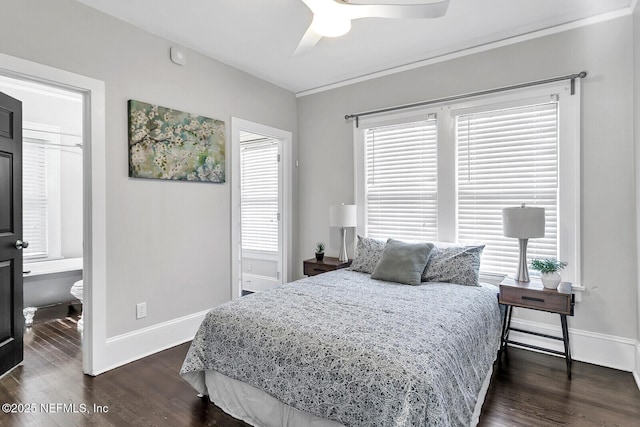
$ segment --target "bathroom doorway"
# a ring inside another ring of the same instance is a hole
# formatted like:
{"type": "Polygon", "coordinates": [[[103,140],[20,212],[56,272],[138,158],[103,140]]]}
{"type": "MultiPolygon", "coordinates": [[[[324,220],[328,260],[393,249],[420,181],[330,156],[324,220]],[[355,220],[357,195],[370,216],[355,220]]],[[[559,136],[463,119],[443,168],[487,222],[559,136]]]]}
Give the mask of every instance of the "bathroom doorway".
{"type": "Polygon", "coordinates": [[[291,247],[292,161],[292,136],[291,132],[233,117],[232,122],[232,214],[235,223],[232,229],[232,298],[255,292],[263,291],[281,283],[286,283],[289,275],[288,256],[291,247]]]}
{"type": "Polygon", "coordinates": [[[82,331],[82,323],[83,223],[83,130],[84,98],[81,93],[64,88],[30,80],[0,74],[0,92],[22,101],[22,146],[23,250],[23,311],[25,319],[25,351],[29,350],[29,329],[33,322],[46,322],[63,321],[76,323],[79,335],[82,331]]]}

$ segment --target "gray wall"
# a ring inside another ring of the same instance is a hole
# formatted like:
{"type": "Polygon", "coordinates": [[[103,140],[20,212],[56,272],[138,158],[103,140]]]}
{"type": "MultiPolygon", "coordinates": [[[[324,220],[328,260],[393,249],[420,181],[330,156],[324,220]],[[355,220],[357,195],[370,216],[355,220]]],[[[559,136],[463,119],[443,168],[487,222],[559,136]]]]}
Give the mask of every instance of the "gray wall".
{"type": "MultiPolygon", "coordinates": [[[[185,49],[188,65],[181,67],[169,62],[169,51],[171,43],[71,0],[13,0],[2,3],[3,24],[0,28],[0,49],[3,53],[102,80],[106,83],[107,257],[107,336],[110,337],[208,309],[230,299],[230,184],[209,184],[129,179],[127,145],[127,99],[136,99],[222,120],[227,123],[227,157],[230,151],[230,118],[235,116],[296,133],[296,99],[292,93],[216,61],[185,49]],[[135,320],[135,303],[143,301],[148,303],[148,318],[135,320]]],[[[227,178],[230,178],[230,157],[227,158],[227,178]]]]}
{"type": "MultiPolygon", "coordinates": [[[[300,163],[298,217],[300,222],[298,272],[301,276],[301,259],[312,256],[315,242],[321,240],[329,241],[328,255],[336,255],[339,247],[337,233],[328,227],[329,205],[340,202],[354,202],[352,123],[344,120],[344,114],[459,94],[578,72],[586,69],[590,75],[583,81],[582,176],[582,279],[587,289],[569,325],[574,328],[635,339],[637,335],[636,260],[633,118],[633,24],[631,16],[618,19],[479,53],[299,98],[298,103],[299,157],[300,163]]],[[[557,316],[529,311],[519,313],[520,317],[557,325],[557,316]]]]}

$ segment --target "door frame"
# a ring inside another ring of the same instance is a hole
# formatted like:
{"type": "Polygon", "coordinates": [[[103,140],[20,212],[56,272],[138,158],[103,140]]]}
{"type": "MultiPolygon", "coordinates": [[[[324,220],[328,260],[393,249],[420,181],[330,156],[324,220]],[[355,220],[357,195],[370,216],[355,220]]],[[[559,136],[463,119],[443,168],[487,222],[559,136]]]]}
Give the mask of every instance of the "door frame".
{"type": "Polygon", "coordinates": [[[240,184],[240,132],[243,131],[268,136],[282,141],[282,155],[281,159],[282,171],[281,181],[282,185],[282,200],[283,212],[281,212],[282,248],[280,252],[280,262],[282,267],[281,278],[282,282],[287,283],[289,276],[289,254],[292,246],[292,178],[292,132],[238,118],[232,116],[231,121],[231,230],[231,300],[241,296],[241,248],[240,197],[241,193],[240,184]]]}
{"type": "Polygon", "coordinates": [[[84,242],[83,255],[83,312],[84,326],[82,352],[83,356],[83,373],[91,375],[97,375],[108,370],[106,340],[106,163],[105,82],[95,79],[0,53],[0,74],[22,80],[28,80],[46,84],[77,92],[83,95],[83,238],[84,242]]]}

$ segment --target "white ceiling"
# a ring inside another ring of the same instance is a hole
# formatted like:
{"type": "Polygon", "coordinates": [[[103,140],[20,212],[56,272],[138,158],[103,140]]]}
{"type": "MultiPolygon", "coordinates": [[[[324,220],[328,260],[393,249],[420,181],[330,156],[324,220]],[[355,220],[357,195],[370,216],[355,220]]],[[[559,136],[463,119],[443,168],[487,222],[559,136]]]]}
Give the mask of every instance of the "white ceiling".
{"type": "MultiPolygon", "coordinates": [[[[527,34],[581,21],[630,13],[637,0],[451,0],[447,14],[443,18],[421,20],[370,18],[353,21],[352,30],[345,36],[332,39],[324,38],[309,52],[301,56],[291,56],[312,19],[311,13],[302,0],[76,0],[185,47],[197,51],[296,93],[309,91],[375,73],[527,34]]],[[[403,3],[403,0],[387,0],[387,4],[403,3]]]]}

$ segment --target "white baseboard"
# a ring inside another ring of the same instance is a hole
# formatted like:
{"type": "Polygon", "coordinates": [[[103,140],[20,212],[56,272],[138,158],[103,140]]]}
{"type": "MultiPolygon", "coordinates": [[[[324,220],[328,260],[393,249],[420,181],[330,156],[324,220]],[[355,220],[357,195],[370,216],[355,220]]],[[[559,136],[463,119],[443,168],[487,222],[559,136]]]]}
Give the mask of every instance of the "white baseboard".
{"type": "Polygon", "coordinates": [[[209,309],[207,310],[154,325],[149,327],[112,337],[106,339],[106,351],[107,355],[106,368],[95,374],[97,375],[134,361],[192,340],[209,309]]]}
{"type": "Polygon", "coordinates": [[[634,378],[639,389],[640,389],[640,341],[636,341],[635,363],[635,369],[633,373],[634,378]]]}
{"type": "MultiPolygon", "coordinates": [[[[192,340],[209,309],[128,333],[108,338],[106,342],[106,347],[108,356],[107,367],[96,374],[102,373],[161,351],[192,340]]],[[[640,342],[635,340],[580,330],[569,328],[572,357],[576,360],[633,373],[636,383],[640,389],[640,342]]],[[[515,328],[561,337],[561,327],[513,318],[511,324],[515,328]]],[[[510,338],[520,342],[563,351],[563,342],[511,331],[510,338]]]]}
{"type": "MultiPolygon", "coordinates": [[[[636,340],[569,328],[569,336],[572,359],[580,361],[634,373],[638,382],[638,371],[637,366],[639,346],[636,340]]],[[[520,329],[554,336],[562,337],[561,327],[558,320],[558,326],[512,318],[511,326],[520,329]]],[[[524,343],[557,350],[564,351],[563,342],[512,331],[509,338],[524,343]]]]}

